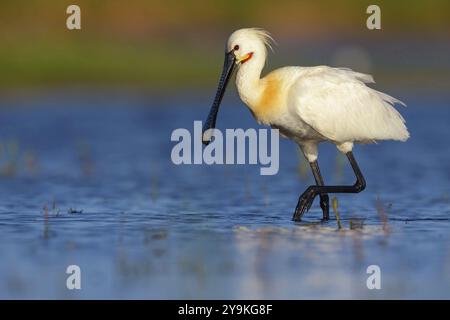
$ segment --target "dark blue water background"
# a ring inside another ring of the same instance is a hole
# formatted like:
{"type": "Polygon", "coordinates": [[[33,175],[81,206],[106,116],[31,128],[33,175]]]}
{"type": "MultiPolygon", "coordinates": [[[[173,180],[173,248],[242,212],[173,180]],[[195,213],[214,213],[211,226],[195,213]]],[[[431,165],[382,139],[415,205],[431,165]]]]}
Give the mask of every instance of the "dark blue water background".
{"type": "MultiPolygon", "coordinates": [[[[367,189],[359,195],[337,195],[339,211],[344,229],[338,232],[335,217],[329,223],[318,223],[322,214],[316,202],[301,224],[292,223],[291,218],[298,196],[313,180],[308,168],[300,159],[297,148],[291,141],[282,140],[280,146],[280,170],[276,176],[260,176],[258,166],[241,165],[217,166],[196,165],[176,167],[171,161],[171,132],[178,127],[192,129],[194,120],[204,120],[208,111],[211,95],[164,98],[122,93],[94,94],[72,92],[2,99],[0,113],[0,298],[358,298],[450,298],[450,148],[450,109],[446,97],[402,97],[410,106],[402,109],[412,136],[408,143],[382,142],[376,145],[356,146],[355,153],[368,183],[367,189]],[[66,267],[72,264],[80,265],[82,275],[82,290],[69,291],[66,287],[66,267]],[[371,264],[379,265],[382,272],[382,290],[368,290],[366,268],[371,264]],[[363,224],[363,229],[349,230],[350,220],[353,225],[363,224]]],[[[320,146],[319,159],[326,183],[353,183],[354,178],[348,165],[331,144],[320,146]]],[[[226,98],[218,122],[219,128],[251,128],[257,126],[247,110],[231,98],[226,98]]]]}

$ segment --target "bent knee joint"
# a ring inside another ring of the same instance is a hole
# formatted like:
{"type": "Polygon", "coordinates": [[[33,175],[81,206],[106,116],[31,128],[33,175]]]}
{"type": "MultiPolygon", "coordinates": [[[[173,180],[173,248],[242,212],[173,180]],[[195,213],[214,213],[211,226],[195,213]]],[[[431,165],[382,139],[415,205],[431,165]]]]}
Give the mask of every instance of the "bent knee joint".
{"type": "Polygon", "coordinates": [[[360,180],[358,179],[356,183],[354,185],[355,191],[358,193],[362,191],[366,188],[366,182],[364,180],[360,180]]]}

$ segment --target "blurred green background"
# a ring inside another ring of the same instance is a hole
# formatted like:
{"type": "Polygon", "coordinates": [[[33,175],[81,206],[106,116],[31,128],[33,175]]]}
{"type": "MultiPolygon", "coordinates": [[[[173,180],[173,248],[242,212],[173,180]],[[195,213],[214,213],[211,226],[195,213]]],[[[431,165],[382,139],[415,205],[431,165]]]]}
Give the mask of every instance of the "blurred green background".
{"type": "Polygon", "coordinates": [[[311,1],[287,0],[265,1],[241,1],[231,0],[210,1],[138,0],[118,1],[78,0],[74,1],[28,0],[26,1],[0,1],[0,88],[2,92],[27,88],[35,89],[54,87],[100,87],[141,88],[156,92],[177,89],[209,88],[215,85],[221,68],[224,43],[231,32],[242,27],[255,26],[264,28],[271,32],[278,44],[270,58],[269,69],[285,65],[309,65],[324,64],[345,66],[373,73],[381,89],[395,85],[401,89],[447,90],[450,86],[450,46],[449,42],[450,20],[450,0],[416,1],[335,1],[321,0],[311,1]],[[66,27],[66,7],[74,3],[81,7],[82,30],[69,31],[66,27]],[[370,30],[366,28],[367,8],[371,3],[381,6],[382,30],[370,30]]]}

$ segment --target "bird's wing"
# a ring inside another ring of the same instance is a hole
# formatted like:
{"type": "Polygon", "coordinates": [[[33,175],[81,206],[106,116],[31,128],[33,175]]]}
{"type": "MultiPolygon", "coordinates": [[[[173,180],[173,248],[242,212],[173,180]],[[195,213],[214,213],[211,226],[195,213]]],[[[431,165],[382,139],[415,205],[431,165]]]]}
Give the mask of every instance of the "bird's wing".
{"type": "Polygon", "coordinates": [[[400,101],[386,94],[377,91],[364,84],[374,82],[371,76],[346,69],[326,67],[317,67],[305,72],[298,78],[290,89],[289,98],[290,110],[323,136],[331,140],[339,142],[356,141],[365,142],[370,141],[391,139],[405,141],[409,136],[404,119],[393,106],[396,102],[405,105],[400,101]]]}

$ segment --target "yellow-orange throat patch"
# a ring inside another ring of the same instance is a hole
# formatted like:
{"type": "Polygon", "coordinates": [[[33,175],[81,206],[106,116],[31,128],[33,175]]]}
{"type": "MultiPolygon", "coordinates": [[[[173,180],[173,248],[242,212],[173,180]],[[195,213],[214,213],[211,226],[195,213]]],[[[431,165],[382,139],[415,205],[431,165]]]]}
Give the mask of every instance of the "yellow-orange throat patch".
{"type": "Polygon", "coordinates": [[[247,54],[241,61],[242,64],[246,62],[252,58],[254,53],[252,52],[251,52],[247,54]]]}

